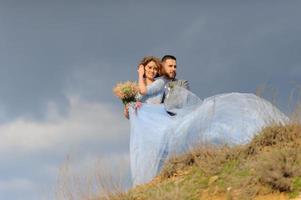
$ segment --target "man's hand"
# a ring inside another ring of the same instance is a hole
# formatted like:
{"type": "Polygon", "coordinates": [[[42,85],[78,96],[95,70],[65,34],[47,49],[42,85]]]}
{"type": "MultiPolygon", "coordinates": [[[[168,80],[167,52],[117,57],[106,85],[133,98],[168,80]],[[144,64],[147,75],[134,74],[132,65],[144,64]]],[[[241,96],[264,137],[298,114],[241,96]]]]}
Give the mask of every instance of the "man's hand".
{"type": "Polygon", "coordinates": [[[140,108],[141,108],[142,104],[142,103],[138,101],[134,104],[136,105],[134,106],[136,110],[140,108]]]}
{"type": "Polygon", "coordinates": [[[129,118],[129,104],[126,104],[125,108],[124,106],[124,115],[128,120],[129,118]]]}
{"type": "Polygon", "coordinates": [[[178,80],[176,84],[176,85],[184,88],[188,90],[190,90],[189,83],[187,80],[178,80]]]}

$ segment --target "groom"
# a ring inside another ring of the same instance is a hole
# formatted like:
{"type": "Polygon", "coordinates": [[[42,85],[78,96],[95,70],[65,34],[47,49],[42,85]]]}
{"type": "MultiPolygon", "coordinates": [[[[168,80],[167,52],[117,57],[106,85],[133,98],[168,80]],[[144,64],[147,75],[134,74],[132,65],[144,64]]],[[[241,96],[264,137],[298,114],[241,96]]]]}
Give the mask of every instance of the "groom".
{"type": "Polygon", "coordinates": [[[177,97],[176,97],[174,92],[171,92],[171,89],[175,86],[183,87],[184,88],[188,90],[189,90],[189,84],[187,80],[180,80],[176,79],[177,61],[175,56],[171,55],[164,55],[161,60],[163,68],[163,71],[164,77],[167,83],[165,86],[165,91],[161,103],[164,103],[165,108],[167,112],[171,115],[175,114],[171,111],[175,108],[179,108],[179,106],[177,102],[177,97]]]}

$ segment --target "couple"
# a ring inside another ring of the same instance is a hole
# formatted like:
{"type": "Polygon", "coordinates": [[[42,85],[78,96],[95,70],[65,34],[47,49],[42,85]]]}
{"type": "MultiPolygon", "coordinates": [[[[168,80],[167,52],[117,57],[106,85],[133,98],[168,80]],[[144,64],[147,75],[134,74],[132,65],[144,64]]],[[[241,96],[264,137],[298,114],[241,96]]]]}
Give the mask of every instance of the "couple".
{"type": "Polygon", "coordinates": [[[175,79],[176,75],[176,58],[171,55],[165,55],[161,60],[155,57],[151,56],[143,58],[138,67],[138,81],[139,93],[137,96],[138,103],[132,103],[125,107],[124,114],[130,121],[131,128],[130,149],[131,171],[132,175],[133,185],[143,184],[149,181],[159,173],[165,160],[176,154],[183,153],[198,145],[203,145],[210,144],[221,145],[225,144],[232,145],[243,144],[247,142],[262,128],[272,123],[284,123],[289,119],[269,102],[253,94],[243,93],[229,93],[216,95],[202,100],[194,94],[188,90],[189,86],[187,81],[175,79]]]}
{"type": "MultiPolygon", "coordinates": [[[[137,101],[146,103],[157,104],[164,103],[166,110],[170,115],[175,114],[170,110],[175,106],[173,101],[175,98],[172,97],[168,90],[173,86],[183,87],[189,91],[189,85],[188,81],[184,80],[177,80],[176,77],[177,64],[176,57],[172,55],[164,55],[161,61],[157,58],[153,56],[147,56],[142,59],[138,67],[138,80],[139,92],[137,97],[137,101]]],[[[126,106],[124,110],[124,114],[126,118],[129,118],[128,106],[126,106]]]]}

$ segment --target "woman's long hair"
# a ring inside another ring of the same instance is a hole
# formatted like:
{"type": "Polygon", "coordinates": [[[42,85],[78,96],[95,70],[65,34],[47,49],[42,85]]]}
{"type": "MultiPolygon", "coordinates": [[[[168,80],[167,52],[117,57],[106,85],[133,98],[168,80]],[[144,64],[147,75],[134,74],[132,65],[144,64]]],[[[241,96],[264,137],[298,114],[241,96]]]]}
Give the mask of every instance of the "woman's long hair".
{"type": "MultiPolygon", "coordinates": [[[[155,78],[156,78],[163,75],[163,67],[161,63],[160,59],[154,56],[146,56],[139,62],[138,66],[139,68],[139,65],[143,65],[145,67],[148,63],[152,61],[155,62],[155,63],[158,68],[158,72],[155,78]]],[[[144,76],[145,78],[145,75],[144,76]]]]}

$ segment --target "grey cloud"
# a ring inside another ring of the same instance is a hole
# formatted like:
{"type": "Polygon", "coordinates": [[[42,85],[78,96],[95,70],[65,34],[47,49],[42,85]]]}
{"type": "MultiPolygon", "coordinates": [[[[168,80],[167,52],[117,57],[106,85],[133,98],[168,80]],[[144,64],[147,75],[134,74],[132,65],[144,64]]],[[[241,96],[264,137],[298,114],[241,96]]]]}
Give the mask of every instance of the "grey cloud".
{"type": "MultiPolygon", "coordinates": [[[[111,92],[111,87],[120,80],[135,79],[137,62],[145,55],[151,54],[161,56],[166,53],[171,53],[177,55],[179,62],[179,76],[190,80],[193,89],[201,98],[221,92],[237,91],[253,92],[257,85],[268,82],[281,90],[289,90],[291,86],[287,82],[297,78],[286,75],[280,80],[277,76],[282,75],[294,66],[301,64],[298,54],[300,47],[300,29],[298,25],[300,1],[247,2],[229,1],[225,2],[211,1],[180,3],[138,2],[132,1],[123,3],[100,1],[83,2],[79,1],[66,1],[42,2],[28,1],[26,2],[1,2],[0,25],[1,29],[0,36],[0,66],[0,102],[4,105],[5,119],[13,119],[21,115],[42,119],[45,112],[45,106],[48,101],[53,101],[59,105],[62,114],[68,111],[69,105],[64,92],[67,89],[82,94],[84,98],[100,101],[111,102],[114,98],[111,92]],[[82,75],[85,79],[74,79],[74,75],[79,68],[87,73],[82,75]],[[88,66],[92,63],[94,67],[88,66]]],[[[280,93],[281,98],[286,94],[280,93]]]]}
{"type": "MultiPolygon", "coordinates": [[[[81,101],[72,100],[70,116],[64,117],[55,114],[55,111],[51,110],[49,112],[55,115],[48,115],[47,122],[25,121],[18,121],[8,124],[0,126],[2,142],[0,152],[0,169],[1,173],[0,182],[0,196],[4,199],[20,199],[20,192],[24,192],[23,199],[29,200],[40,199],[46,194],[53,195],[54,191],[49,189],[57,185],[56,180],[59,175],[59,167],[64,164],[64,161],[67,156],[75,157],[74,167],[85,165],[93,167],[92,162],[89,158],[98,159],[105,158],[111,162],[105,162],[109,166],[114,165],[122,155],[128,159],[129,145],[129,125],[122,115],[119,115],[114,107],[97,103],[90,103],[81,101]],[[17,184],[23,184],[23,181],[19,182],[14,180],[22,180],[32,183],[29,189],[24,190],[17,184]],[[12,184],[11,188],[1,190],[1,183],[6,184],[12,184]],[[110,159],[116,156],[116,162],[110,159]],[[46,190],[42,189],[49,188],[46,190]]],[[[127,181],[129,181],[129,173],[128,169],[129,161],[124,166],[126,171],[127,181]]],[[[86,173],[82,169],[81,172],[86,173]]]]}

